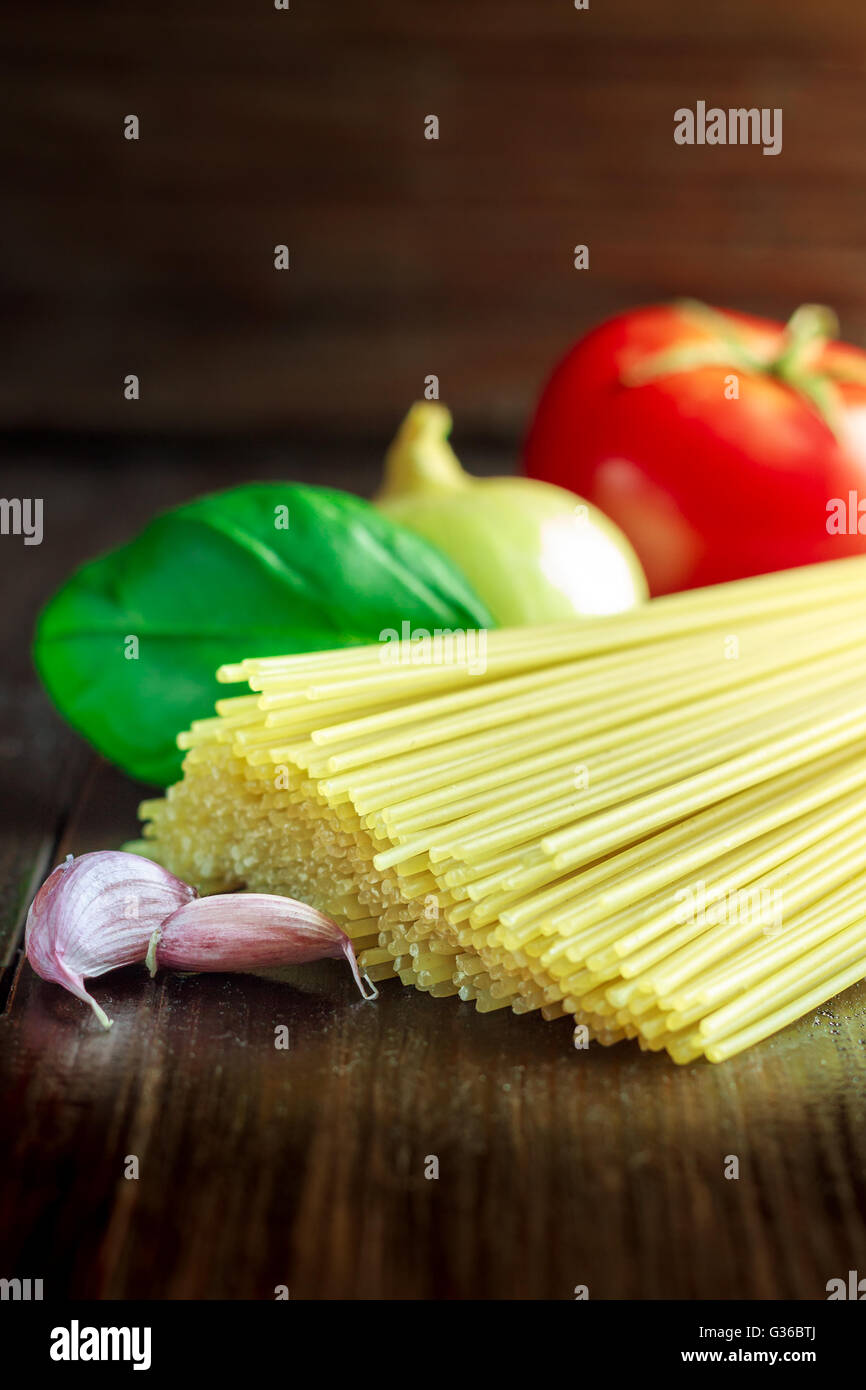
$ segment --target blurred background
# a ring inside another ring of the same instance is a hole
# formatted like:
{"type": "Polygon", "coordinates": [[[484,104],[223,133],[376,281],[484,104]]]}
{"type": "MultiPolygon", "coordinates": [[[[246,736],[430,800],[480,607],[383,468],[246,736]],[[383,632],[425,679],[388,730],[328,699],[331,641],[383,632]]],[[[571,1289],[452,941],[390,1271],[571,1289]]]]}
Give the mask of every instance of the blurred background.
{"type": "Polygon", "coordinates": [[[683,294],[784,319],[804,299],[833,305],[848,339],[866,344],[866,107],[863,96],[866,24],[862,0],[729,0],[721,6],[682,0],[596,0],[582,13],[568,0],[295,0],[282,12],[266,0],[152,0],[131,4],[12,0],[5,17],[0,130],[4,176],[2,281],[5,327],[0,386],[0,426],[21,447],[47,441],[58,464],[194,462],[197,443],[246,449],[266,472],[289,467],[294,450],[315,448],[328,475],[370,467],[428,374],[437,374],[463,450],[494,448],[504,463],[514,458],[533,401],[549,369],[572,339],[607,314],[640,303],[683,294]],[[784,108],[784,152],[771,159],[754,147],[684,148],[673,142],[673,112],[700,99],[720,105],[784,108]],[[123,378],[140,375],[141,400],[124,401],[123,378]],[[590,246],[589,272],[572,268],[576,243],[590,246]],[[273,248],[290,248],[291,271],[274,271],[273,248]],[[141,120],[138,142],[123,138],[128,113],[141,120]],[[423,138],[427,114],[440,118],[439,141],[423,138]]]}

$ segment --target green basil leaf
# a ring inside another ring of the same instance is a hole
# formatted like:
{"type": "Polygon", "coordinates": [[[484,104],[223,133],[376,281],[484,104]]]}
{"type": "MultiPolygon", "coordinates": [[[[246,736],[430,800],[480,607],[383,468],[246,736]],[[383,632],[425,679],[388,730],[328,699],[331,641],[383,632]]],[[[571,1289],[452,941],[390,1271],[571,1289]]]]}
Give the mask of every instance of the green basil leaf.
{"type": "Polygon", "coordinates": [[[352,494],[298,484],[254,483],[210,495],[156,517],[136,539],[77,570],[44,607],[37,624],[33,656],[42,681],[63,716],[107,758],[140,780],[166,785],[179,777],[181,758],[175,736],[194,719],[211,715],[215,699],[239,692],[214,680],[217,666],[245,658],[376,642],[383,630],[409,622],[414,629],[494,627],[490,613],[450,560],[433,546],[352,494]]]}

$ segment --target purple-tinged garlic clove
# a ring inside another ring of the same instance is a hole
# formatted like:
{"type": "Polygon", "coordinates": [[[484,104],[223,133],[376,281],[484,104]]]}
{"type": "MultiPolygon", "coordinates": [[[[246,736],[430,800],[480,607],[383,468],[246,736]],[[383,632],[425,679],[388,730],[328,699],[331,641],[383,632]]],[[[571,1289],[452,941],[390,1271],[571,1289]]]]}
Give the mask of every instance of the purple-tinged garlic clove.
{"type": "Polygon", "coordinates": [[[201,972],[242,972],[302,963],[344,955],[349,963],[363,999],[376,999],[378,992],[367,976],[363,976],[372,991],[366,994],[350,939],[329,917],[309,906],[277,894],[231,893],[197,899],[179,907],[155,929],[146,960],[152,976],[160,966],[178,971],[201,972]]]}
{"type": "Polygon", "coordinates": [[[90,1006],[105,1029],[111,1026],[111,1020],[85,989],[83,980],[144,959],[153,931],[179,907],[195,899],[195,890],[155,863],[140,856],[116,851],[104,851],[71,857],[51,873],[34,898],[26,919],[25,950],[32,967],[42,978],[61,985],[90,1006]]]}

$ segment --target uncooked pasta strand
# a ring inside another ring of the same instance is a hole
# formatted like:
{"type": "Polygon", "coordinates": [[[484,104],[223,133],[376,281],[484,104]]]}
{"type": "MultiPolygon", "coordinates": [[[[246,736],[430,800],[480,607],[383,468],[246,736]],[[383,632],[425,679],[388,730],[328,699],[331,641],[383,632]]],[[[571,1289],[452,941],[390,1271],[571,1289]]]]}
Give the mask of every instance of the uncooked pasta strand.
{"type": "Polygon", "coordinates": [[[372,979],[396,978],[441,998],[456,996],[486,1014],[502,1008],[570,1019],[606,1047],[629,1038],[680,1063],[702,1056],[719,1062],[783,1027],[866,974],[866,849],[861,849],[866,780],[866,559],[857,558],[660,599],[630,614],[532,629],[393,638],[365,647],[241,661],[220,670],[221,680],[247,682],[251,693],[219,700],[216,715],[183,732],[184,778],[164,799],[144,803],[145,833],[166,866],[205,892],[239,887],[295,895],[330,913],[354,939],[372,979]]]}

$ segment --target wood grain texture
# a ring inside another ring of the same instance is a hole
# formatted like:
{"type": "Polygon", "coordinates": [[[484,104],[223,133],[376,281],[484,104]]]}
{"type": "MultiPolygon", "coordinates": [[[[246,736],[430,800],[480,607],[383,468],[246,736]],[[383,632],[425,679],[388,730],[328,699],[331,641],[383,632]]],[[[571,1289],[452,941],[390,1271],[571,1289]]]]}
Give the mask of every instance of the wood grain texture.
{"type": "Polygon", "coordinates": [[[288,13],[217,0],[111,6],[50,0],[35,9],[13,4],[0,66],[0,140],[6,212],[0,279],[8,330],[0,359],[0,426],[134,432],[283,431],[351,440],[386,437],[430,372],[471,435],[495,435],[515,450],[538,387],[570,340],[601,317],[639,302],[687,294],[783,318],[802,300],[835,304],[849,338],[866,343],[866,113],[862,99],[866,26],[854,0],[780,0],[695,6],[690,0],[614,0],[577,13],[567,0],[444,0],[423,4],[294,1],[288,13]],[[700,99],[723,105],[783,108],[784,152],[766,159],[756,147],[684,148],[673,144],[673,112],[700,99]],[[122,139],[122,119],[134,111],[143,125],[137,144],[122,139]],[[125,373],[142,377],[141,401],[122,400],[125,373]],[[590,245],[590,272],[573,270],[572,246],[590,245]],[[292,270],[273,271],[273,246],[291,247],[292,270]],[[427,113],[440,116],[439,142],[422,138],[427,113]]]}
{"type": "MultiPolygon", "coordinates": [[[[0,1024],[0,1276],[43,1277],[47,1297],[267,1299],[284,1283],[295,1298],[411,1299],[496,1298],[570,1299],[579,1283],[595,1298],[824,1298],[827,1280],[866,1266],[866,987],[859,985],[789,1030],[723,1065],[680,1068],[629,1046],[574,1052],[567,1023],[493,1013],[387,986],[374,1006],[360,1003],[346,969],[330,962],[298,972],[294,986],[247,977],[149,978],[137,967],[96,980],[93,992],[117,1021],[104,1036],[82,1005],[19,963],[0,1024]],[[138,1181],[122,1176],[128,1154],[141,1161],[138,1181]],[[289,1051],[273,1047],[278,1023],[289,1028],[289,1051]],[[729,1154],[741,1160],[738,1181],[723,1177],[729,1154]],[[423,1177],[428,1155],[439,1158],[439,1180],[423,1177]]],[[[0,853],[0,930],[19,931],[29,883],[66,854],[119,845],[135,831],[139,788],[89,755],[37,696],[25,650],[35,608],[55,582],[83,557],[122,538],[157,507],[236,478],[243,467],[273,477],[284,462],[278,452],[198,454],[178,449],[168,456],[118,452],[118,470],[34,454],[17,458],[7,476],[45,498],[46,540],[29,551],[7,536],[0,545],[4,666],[4,743],[0,853]]],[[[323,457],[294,457],[295,476],[317,476],[323,457]]]]}
{"type": "MultiPolygon", "coordinates": [[[[860,986],[785,1034],[722,1067],[675,1067],[627,1048],[574,1053],[568,1026],[502,1014],[481,1018],[470,1007],[386,987],[374,1008],[359,1003],[347,972],[324,966],[305,971],[296,988],[251,978],[149,979],[133,969],[98,983],[95,992],[117,1021],[110,1035],[102,1035],[79,1005],[24,969],[2,1029],[2,1079],[15,1132],[4,1158],[0,1209],[5,1269],[44,1276],[53,1295],[106,1298],[267,1298],[284,1282],[297,1298],[570,1298],[575,1284],[588,1284],[591,1298],[822,1298],[827,1280],[864,1263],[863,1093],[866,991],[860,986]],[[289,1028],[290,1051],[274,1050],[276,1024],[289,1028]],[[139,1181],[122,1178],[127,1155],[140,1158],[139,1181]],[[723,1178],[726,1155],[740,1158],[739,1181],[723,1178]],[[439,1158],[439,1181],[424,1178],[425,1159],[439,1158]]],[[[106,806],[132,819],[134,795],[103,772],[83,800],[60,851],[105,845],[106,806]]]]}

